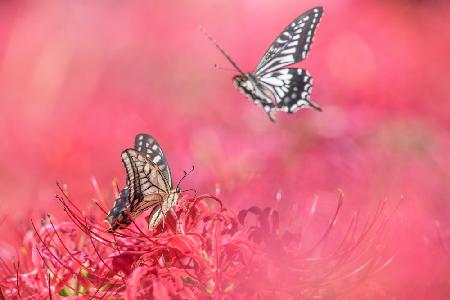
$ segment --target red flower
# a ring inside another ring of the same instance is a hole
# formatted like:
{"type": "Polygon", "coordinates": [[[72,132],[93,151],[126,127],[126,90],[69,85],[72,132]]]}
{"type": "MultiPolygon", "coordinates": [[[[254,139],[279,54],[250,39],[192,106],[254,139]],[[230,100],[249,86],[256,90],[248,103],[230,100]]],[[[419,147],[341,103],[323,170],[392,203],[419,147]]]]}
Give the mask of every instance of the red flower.
{"type": "MultiPolygon", "coordinates": [[[[281,229],[278,212],[269,208],[262,209],[255,207],[240,212],[237,216],[223,207],[220,201],[213,196],[181,197],[177,206],[153,232],[141,229],[141,219],[119,233],[108,233],[106,225],[96,223],[104,217],[97,215],[88,216],[74,204],[65,192],[63,197],[58,197],[71,221],[55,223],[48,216],[39,227],[33,223],[34,235],[30,233],[25,238],[27,269],[16,264],[12,266],[2,259],[2,276],[0,280],[3,296],[10,298],[19,297],[48,298],[50,294],[91,298],[160,299],[184,299],[218,297],[239,298],[290,298],[333,297],[347,293],[350,287],[361,285],[364,279],[384,266],[390,259],[384,259],[380,251],[374,251],[375,242],[386,222],[382,215],[384,210],[382,205],[374,218],[357,234],[357,215],[352,218],[345,234],[338,239],[332,234],[342,205],[341,198],[334,214],[322,236],[310,243],[301,234],[281,229]],[[250,214],[255,217],[253,222],[247,220],[250,214]]],[[[313,209],[310,217],[314,217],[313,209]]]]}

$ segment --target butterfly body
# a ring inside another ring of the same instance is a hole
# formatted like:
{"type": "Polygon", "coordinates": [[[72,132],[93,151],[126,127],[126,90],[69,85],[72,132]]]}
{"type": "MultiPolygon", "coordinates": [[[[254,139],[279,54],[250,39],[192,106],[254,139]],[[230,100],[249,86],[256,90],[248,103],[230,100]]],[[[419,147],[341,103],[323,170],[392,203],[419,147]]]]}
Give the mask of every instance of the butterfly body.
{"type": "Polygon", "coordinates": [[[271,111],[274,107],[273,101],[270,97],[268,91],[265,91],[263,86],[260,85],[254,77],[253,73],[247,73],[242,75],[237,75],[233,77],[233,83],[248,99],[252,101],[257,105],[262,106],[266,112],[271,111]]]}
{"type": "Polygon", "coordinates": [[[135,141],[135,147],[124,150],[121,156],[123,164],[126,170],[127,178],[127,187],[122,190],[105,220],[110,224],[110,231],[114,231],[118,229],[124,228],[131,224],[134,219],[148,209],[152,209],[149,219],[148,225],[150,229],[155,228],[164,218],[173,206],[177,203],[180,190],[177,188],[173,188],[170,170],[166,159],[161,148],[154,138],[145,134],[137,134],[135,141]]]}

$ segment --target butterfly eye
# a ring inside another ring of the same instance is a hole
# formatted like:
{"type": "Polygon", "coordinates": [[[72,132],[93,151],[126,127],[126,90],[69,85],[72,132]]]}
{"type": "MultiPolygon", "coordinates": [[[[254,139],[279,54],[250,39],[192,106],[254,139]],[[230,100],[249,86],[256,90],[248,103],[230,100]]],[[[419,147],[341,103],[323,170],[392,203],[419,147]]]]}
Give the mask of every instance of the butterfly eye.
{"type": "Polygon", "coordinates": [[[178,186],[176,189],[176,193],[180,193],[181,191],[181,190],[178,186]]]}

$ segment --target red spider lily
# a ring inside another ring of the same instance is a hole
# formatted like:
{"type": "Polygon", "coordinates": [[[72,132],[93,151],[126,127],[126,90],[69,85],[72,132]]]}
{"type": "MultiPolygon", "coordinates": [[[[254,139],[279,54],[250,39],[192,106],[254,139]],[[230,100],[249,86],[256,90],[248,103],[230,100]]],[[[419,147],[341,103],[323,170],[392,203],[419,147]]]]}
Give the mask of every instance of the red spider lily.
{"type": "Polygon", "coordinates": [[[25,237],[24,246],[25,251],[16,264],[1,260],[2,274],[0,278],[0,287],[5,298],[46,299],[53,295],[95,299],[115,298],[136,299],[154,299],[231,298],[293,298],[334,297],[348,293],[350,288],[361,286],[367,277],[385,266],[390,260],[383,257],[380,247],[379,238],[388,220],[382,203],[373,218],[358,230],[358,214],[354,215],[345,233],[340,238],[332,235],[342,204],[341,198],[326,230],[314,243],[308,243],[301,234],[281,229],[278,213],[275,209],[253,207],[240,212],[237,216],[223,207],[217,198],[207,195],[191,197],[184,195],[174,209],[154,231],[142,230],[140,219],[121,232],[108,233],[105,225],[98,223],[99,215],[88,215],[74,204],[66,191],[62,196],[57,196],[71,221],[54,223],[50,217],[45,218],[40,226],[32,223],[34,234],[30,231],[25,237]],[[27,261],[27,266],[20,266],[19,261],[27,261]],[[254,222],[249,221],[249,214],[254,216],[254,222]]]}
{"type": "MultiPolygon", "coordinates": [[[[3,296],[11,299],[18,284],[23,298],[32,276],[17,278],[34,270],[31,253],[40,261],[35,245],[40,242],[32,230],[24,247],[11,248],[16,227],[30,227],[28,212],[51,211],[55,228],[61,224],[58,213],[52,210],[52,183],[57,176],[69,182],[77,197],[77,205],[85,211],[92,191],[84,188],[86,179],[94,174],[102,187],[109,183],[112,174],[124,174],[119,156],[136,132],[147,131],[155,135],[164,147],[174,174],[194,163],[199,171],[184,184],[211,193],[217,183],[226,208],[238,211],[253,206],[272,207],[273,195],[281,189],[285,200],[277,207],[280,223],[269,238],[254,230],[248,237],[253,217],[257,225],[268,228],[249,212],[244,224],[236,227],[236,235],[266,255],[260,262],[267,280],[276,281],[263,263],[271,259],[275,267],[300,263],[295,256],[323,257],[338,246],[336,240],[345,236],[347,227],[345,210],[369,207],[385,196],[393,200],[401,194],[408,198],[394,224],[392,247],[397,257],[388,269],[375,277],[396,299],[450,299],[449,271],[450,263],[435,235],[434,220],[441,221],[441,243],[448,249],[450,166],[450,86],[449,82],[450,12],[448,1],[324,1],[325,14],[308,58],[297,66],[309,70],[315,81],[312,98],[324,108],[323,112],[304,111],[293,115],[280,115],[277,124],[271,124],[260,110],[239,94],[230,81],[234,74],[215,69],[214,64],[229,68],[226,59],[195,29],[196,25],[204,26],[243,69],[253,70],[266,49],[291,19],[314,4],[306,1],[219,1],[184,1],[122,1],[118,6],[108,2],[52,1],[2,1],[0,24],[0,133],[0,191],[1,255],[10,269],[1,266],[2,289],[3,296]],[[332,214],[320,208],[309,220],[295,214],[292,208],[317,193],[321,200],[339,186],[349,195],[333,227],[319,246],[314,247],[327,225],[314,226],[332,214]],[[277,260],[287,253],[286,262],[277,260]],[[13,220],[15,227],[5,226],[13,220]]],[[[126,254],[114,258],[113,271],[122,270],[122,276],[133,273],[135,257],[126,254]]],[[[366,256],[377,257],[378,241],[366,239],[357,246],[366,256]]],[[[46,288],[48,274],[44,268],[35,289],[46,288]]],[[[95,262],[100,259],[86,234],[83,246],[92,248],[95,262]]],[[[350,270],[361,264],[336,261],[350,270]]],[[[372,284],[359,284],[361,290],[380,289],[372,284]]],[[[244,289],[245,277],[239,279],[234,291],[244,289]]],[[[255,266],[256,257],[250,255],[247,265],[255,266]]],[[[101,221],[100,212],[86,213],[101,221]]],[[[137,233],[125,232],[134,237],[144,235],[132,226],[137,233]]],[[[149,241],[154,234],[143,229],[149,241]]],[[[314,276],[322,275],[319,263],[314,276]]],[[[351,229],[346,243],[353,243],[351,229]]],[[[361,225],[353,225],[357,233],[362,231],[361,225]]],[[[95,244],[98,252],[109,250],[95,244]]],[[[348,217],[347,222],[356,222],[357,217],[348,217]]],[[[328,260],[323,260],[323,266],[331,268],[328,260]]],[[[33,215],[38,232],[41,225],[33,215]]],[[[222,246],[219,251],[236,250],[222,246]]],[[[306,284],[310,277],[298,281],[306,284]]],[[[219,288],[228,291],[226,283],[219,288]]],[[[64,268],[57,261],[55,268],[64,268]]],[[[41,247],[43,254],[52,255],[41,247]]],[[[55,235],[52,242],[60,242],[55,235]]]]}

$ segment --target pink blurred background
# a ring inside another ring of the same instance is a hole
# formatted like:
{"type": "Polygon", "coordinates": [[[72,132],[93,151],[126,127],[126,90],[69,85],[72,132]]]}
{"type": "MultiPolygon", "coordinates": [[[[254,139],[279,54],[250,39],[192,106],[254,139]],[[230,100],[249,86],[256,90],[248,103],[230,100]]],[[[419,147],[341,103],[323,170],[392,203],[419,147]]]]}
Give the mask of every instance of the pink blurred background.
{"type": "Polygon", "coordinates": [[[114,2],[25,2],[5,1],[0,4],[0,214],[5,217],[0,232],[4,241],[12,242],[14,234],[10,225],[28,226],[28,220],[47,212],[58,215],[62,213],[54,198],[56,180],[65,183],[80,206],[87,205],[96,195],[90,180],[95,176],[108,205],[113,201],[112,182],[115,177],[123,187],[125,174],[120,161],[121,150],[132,145],[135,133],[146,132],[156,137],[166,152],[176,182],[193,164],[196,170],[183,183],[182,188],[194,188],[200,193],[217,193],[227,207],[242,209],[252,205],[279,206],[281,216],[296,206],[307,206],[316,196],[320,205],[330,212],[336,203],[338,187],[346,193],[344,208],[348,213],[360,209],[370,213],[380,200],[387,198],[394,206],[403,198],[391,228],[390,243],[395,258],[390,266],[378,274],[377,282],[391,295],[401,298],[450,298],[450,270],[449,257],[437,236],[436,220],[444,234],[450,226],[450,101],[450,5],[444,1],[229,1],[169,1],[134,4],[114,2]],[[308,58],[299,65],[307,68],[314,77],[313,100],[322,106],[324,113],[304,109],[294,115],[278,114],[278,123],[271,123],[261,109],[250,103],[230,83],[234,73],[214,68],[215,64],[229,69],[229,64],[196,27],[200,24],[214,36],[244,70],[252,71],[267,47],[287,24],[305,10],[318,5],[324,6],[325,13],[308,58]],[[277,205],[277,192],[282,198],[277,205]]]}

